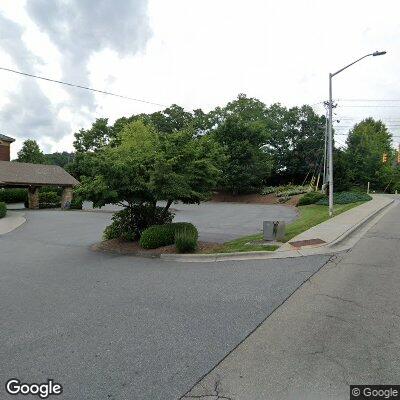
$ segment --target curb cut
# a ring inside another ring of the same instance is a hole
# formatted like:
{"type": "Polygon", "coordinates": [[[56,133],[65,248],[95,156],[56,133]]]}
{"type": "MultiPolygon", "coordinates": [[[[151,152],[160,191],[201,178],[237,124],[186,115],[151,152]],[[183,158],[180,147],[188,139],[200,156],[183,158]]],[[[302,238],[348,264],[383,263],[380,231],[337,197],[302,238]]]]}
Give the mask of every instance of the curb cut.
{"type": "Polygon", "coordinates": [[[395,200],[393,199],[379,208],[343,233],[333,241],[320,246],[319,246],[296,250],[290,250],[278,252],[242,252],[188,255],[176,254],[161,254],[159,258],[166,261],[187,262],[202,262],[206,263],[210,262],[227,261],[261,260],[266,259],[294,258],[312,255],[325,254],[329,254],[347,249],[348,248],[333,249],[336,247],[350,236],[360,229],[375,217],[393,204],[395,200]]]}

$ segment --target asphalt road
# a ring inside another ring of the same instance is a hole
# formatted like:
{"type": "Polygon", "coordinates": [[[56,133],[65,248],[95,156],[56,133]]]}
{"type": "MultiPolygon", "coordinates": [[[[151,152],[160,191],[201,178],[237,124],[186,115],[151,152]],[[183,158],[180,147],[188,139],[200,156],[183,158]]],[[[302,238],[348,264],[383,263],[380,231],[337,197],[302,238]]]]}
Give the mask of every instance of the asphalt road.
{"type": "MultiPolygon", "coordinates": [[[[215,395],[216,383],[221,398],[236,400],[260,400],[269,399],[292,400],[318,400],[322,399],[345,400],[350,399],[350,385],[395,385],[399,383],[400,363],[400,300],[399,294],[400,278],[400,206],[398,201],[359,241],[350,251],[336,256],[312,277],[214,370],[187,395],[184,399],[207,398],[201,396],[207,394],[215,395]]],[[[358,398],[373,398],[368,392],[358,398]]],[[[378,398],[390,398],[385,394],[378,398]]]]}
{"type": "MultiPolygon", "coordinates": [[[[246,204],[220,202],[205,202],[198,205],[173,204],[171,208],[175,214],[174,221],[179,222],[185,221],[191,222],[198,228],[200,240],[221,243],[258,232],[262,232],[263,220],[282,220],[288,222],[294,221],[298,215],[295,208],[282,205],[246,204]]],[[[101,209],[111,211],[120,209],[120,207],[112,205],[107,205],[101,209]]],[[[92,210],[91,203],[86,202],[85,207],[92,210]]]]}
{"type": "Polygon", "coordinates": [[[16,230],[0,237],[0,399],[17,399],[4,393],[4,382],[15,376],[25,382],[42,382],[52,378],[63,385],[64,392],[60,399],[125,399],[172,400],[180,397],[276,308],[305,280],[327,261],[327,256],[317,256],[295,259],[260,261],[207,263],[167,263],[160,260],[102,254],[90,251],[88,246],[97,241],[103,228],[108,224],[111,215],[106,213],[39,211],[27,213],[28,222],[16,230]]]}

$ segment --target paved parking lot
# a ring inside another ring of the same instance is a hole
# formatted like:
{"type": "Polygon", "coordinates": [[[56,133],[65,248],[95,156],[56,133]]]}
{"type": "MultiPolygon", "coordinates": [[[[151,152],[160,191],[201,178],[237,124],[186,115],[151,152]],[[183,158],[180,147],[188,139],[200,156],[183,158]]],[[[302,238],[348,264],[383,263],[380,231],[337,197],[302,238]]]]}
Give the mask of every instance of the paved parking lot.
{"type": "MultiPolygon", "coordinates": [[[[179,398],[234,347],[305,280],[326,262],[327,257],[321,256],[284,260],[207,263],[203,264],[163,262],[159,260],[103,254],[90,251],[88,246],[99,239],[100,233],[111,217],[109,213],[41,211],[28,212],[26,224],[5,235],[0,235],[0,315],[2,328],[0,332],[0,379],[3,383],[12,377],[17,377],[27,382],[42,382],[52,378],[63,385],[64,393],[59,399],[127,399],[170,400],[179,398]]],[[[2,384],[0,398],[8,399],[2,384]]]]}
{"type": "MultiPolygon", "coordinates": [[[[253,234],[262,231],[262,225],[264,220],[282,220],[287,222],[291,222],[297,218],[297,213],[296,208],[282,205],[245,204],[233,203],[228,203],[206,202],[199,205],[193,205],[175,204],[171,206],[175,213],[175,222],[186,221],[191,222],[198,228],[200,240],[221,243],[244,236],[253,234]]],[[[110,205],[102,208],[105,211],[118,210],[118,207],[110,205]]],[[[85,202],[85,208],[92,209],[91,204],[85,202]]]]}

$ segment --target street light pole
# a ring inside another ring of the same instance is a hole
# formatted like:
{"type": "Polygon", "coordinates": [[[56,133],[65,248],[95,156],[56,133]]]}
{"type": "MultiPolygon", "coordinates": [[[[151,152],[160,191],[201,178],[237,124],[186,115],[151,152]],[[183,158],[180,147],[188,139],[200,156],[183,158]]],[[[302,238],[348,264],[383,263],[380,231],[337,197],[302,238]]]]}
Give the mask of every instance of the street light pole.
{"type": "Polygon", "coordinates": [[[329,185],[329,217],[333,217],[333,144],[332,121],[333,110],[332,89],[332,78],[344,70],[365,58],[371,56],[378,56],[386,54],[386,51],[376,51],[366,55],[358,59],[344,67],[334,73],[329,73],[329,102],[328,106],[329,108],[329,112],[328,119],[329,117],[328,132],[328,163],[329,185]]]}
{"type": "Polygon", "coordinates": [[[329,101],[328,116],[329,120],[328,127],[328,162],[329,184],[329,217],[332,217],[333,213],[333,152],[332,117],[333,112],[332,91],[332,78],[333,76],[330,72],[329,77],[329,101]]]}

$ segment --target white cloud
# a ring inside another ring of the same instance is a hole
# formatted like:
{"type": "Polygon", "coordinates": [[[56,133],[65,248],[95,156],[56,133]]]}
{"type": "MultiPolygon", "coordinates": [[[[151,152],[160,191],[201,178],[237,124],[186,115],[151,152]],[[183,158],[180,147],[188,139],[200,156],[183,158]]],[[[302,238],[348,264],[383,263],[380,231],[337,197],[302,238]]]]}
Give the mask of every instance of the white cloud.
{"type": "MultiPolygon", "coordinates": [[[[270,0],[149,0],[148,8],[145,1],[106,1],[99,7],[93,7],[93,1],[46,1],[42,0],[28,1],[25,8],[19,8],[8,0],[0,5],[0,9],[30,35],[22,34],[21,42],[13,42],[32,55],[42,58],[44,65],[37,64],[37,71],[56,78],[60,77],[97,88],[165,104],[177,103],[189,109],[200,107],[207,110],[231,100],[240,92],[257,97],[268,104],[278,101],[289,106],[321,101],[327,98],[328,74],[366,53],[379,49],[388,50],[387,56],[367,59],[334,78],[334,98],[378,99],[400,99],[397,66],[400,60],[398,49],[400,3],[395,0],[387,0],[383,3],[370,0],[337,1],[331,4],[315,0],[282,0],[278,2],[270,0]]],[[[51,139],[53,149],[62,150],[72,139],[71,133],[81,126],[89,126],[91,121],[100,116],[115,118],[133,113],[155,111],[157,107],[86,92],[76,89],[65,89],[49,83],[40,83],[40,89],[50,101],[47,110],[57,110],[56,118],[71,125],[68,132],[54,133],[51,139]]],[[[368,115],[394,121],[400,109],[396,107],[338,107],[337,114],[348,125],[368,115]]],[[[3,89],[1,93],[17,106],[30,107],[19,97],[10,96],[3,89]]],[[[6,130],[9,135],[22,137],[29,132],[6,130]]],[[[12,49],[14,60],[20,57],[21,48],[12,49]]],[[[390,122],[393,132],[399,134],[394,122],[390,122]]],[[[0,81],[3,82],[5,72],[0,72],[0,81]]],[[[6,76],[10,80],[16,81],[16,76],[6,76]]],[[[352,105],[342,102],[338,105],[352,105]]]]}

